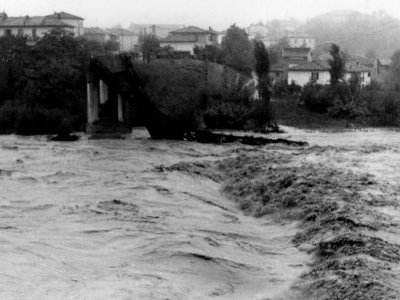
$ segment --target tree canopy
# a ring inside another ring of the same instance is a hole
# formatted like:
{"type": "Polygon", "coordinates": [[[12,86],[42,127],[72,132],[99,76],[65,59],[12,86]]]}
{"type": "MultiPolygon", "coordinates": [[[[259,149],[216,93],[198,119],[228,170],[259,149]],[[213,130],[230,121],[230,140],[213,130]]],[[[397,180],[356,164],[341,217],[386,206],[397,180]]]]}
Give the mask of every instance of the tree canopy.
{"type": "Polygon", "coordinates": [[[400,91],[400,50],[397,50],[391,57],[392,63],[390,67],[390,69],[387,80],[388,86],[391,90],[398,91],[400,91]]]}
{"type": "Polygon", "coordinates": [[[139,37],[139,39],[141,43],[141,48],[144,60],[149,63],[153,58],[157,56],[161,49],[160,47],[160,43],[157,37],[153,34],[144,34],[139,37]]]}
{"type": "Polygon", "coordinates": [[[253,48],[251,43],[245,30],[240,28],[233,24],[227,31],[225,38],[223,39],[221,47],[224,59],[226,64],[239,72],[250,75],[253,67],[253,48]]]}
{"type": "Polygon", "coordinates": [[[269,56],[267,51],[263,42],[258,40],[254,40],[254,51],[255,67],[254,65],[255,72],[258,78],[258,90],[260,95],[262,99],[268,103],[270,99],[270,86],[269,73],[270,67],[269,56]]]}
{"type": "Polygon", "coordinates": [[[335,44],[332,44],[329,52],[330,52],[331,57],[328,61],[330,68],[331,84],[334,85],[340,82],[343,78],[345,74],[345,63],[346,61],[345,56],[341,51],[339,46],[335,44]]]}
{"type": "Polygon", "coordinates": [[[27,45],[27,37],[6,36],[0,37],[0,87],[0,127],[9,127],[15,129],[19,133],[29,134],[46,133],[55,133],[66,128],[79,129],[85,122],[86,116],[85,112],[86,98],[86,68],[91,55],[103,54],[107,53],[106,45],[95,41],[88,41],[82,38],[75,38],[71,33],[61,30],[53,30],[42,37],[33,45],[27,45]]]}

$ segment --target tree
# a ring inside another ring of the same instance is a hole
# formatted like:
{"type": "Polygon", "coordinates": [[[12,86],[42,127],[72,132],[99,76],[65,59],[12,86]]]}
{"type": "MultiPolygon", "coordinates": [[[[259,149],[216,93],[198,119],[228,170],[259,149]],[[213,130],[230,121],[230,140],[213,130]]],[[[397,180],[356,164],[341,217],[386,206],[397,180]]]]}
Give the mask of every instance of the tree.
{"type": "Polygon", "coordinates": [[[145,34],[138,37],[141,42],[141,46],[143,57],[143,58],[146,62],[150,62],[153,58],[157,56],[157,55],[160,51],[160,43],[157,37],[153,34],[145,34]]]}
{"type": "Polygon", "coordinates": [[[390,67],[390,70],[388,75],[387,82],[389,89],[393,90],[394,91],[400,91],[400,50],[397,50],[391,57],[392,63],[390,67]]]}
{"type": "Polygon", "coordinates": [[[268,104],[270,99],[270,86],[269,73],[270,67],[269,56],[267,51],[263,42],[258,40],[254,40],[254,50],[255,68],[255,72],[258,79],[258,90],[262,100],[268,104]]]}
{"type": "Polygon", "coordinates": [[[345,74],[345,55],[340,51],[340,47],[337,45],[333,43],[331,46],[330,51],[329,50],[331,57],[328,61],[328,63],[330,67],[331,85],[335,85],[339,83],[343,78],[345,74]]]}
{"type": "Polygon", "coordinates": [[[204,47],[195,46],[193,49],[195,58],[201,60],[207,60],[211,62],[221,63],[222,62],[221,58],[222,54],[221,55],[221,50],[219,47],[212,45],[207,45],[204,47]]]}
{"type": "Polygon", "coordinates": [[[15,115],[15,119],[5,125],[12,129],[16,128],[18,133],[29,134],[50,133],[72,129],[80,129],[86,120],[85,112],[86,98],[86,69],[91,55],[107,54],[104,44],[75,37],[69,32],[62,30],[53,30],[38,40],[35,45],[26,46],[26,37],[0,37],[0,123],[4,130],[4,116],[10,115],[10,106],[15,115]],[[7,104],[2,101],[6,100],[7,104]]]}
{"type": "Polygon", "coordinates": [[[285,38],[281,38],[278,43],[269,47],[268,46],[268,51],[271,65],[278,63],[281,59],[283,49],[289,47],[289,43],[287,38],[283,37],[285,38]]]}
{"type": "Polygon", "coordinates": [[[230,67],[241,73],[248,75],[251,75],[253,64],[253,53],[252,45],[245,30],[240,28],[233,24],[227,31],[227,33],[222,43],[221,47],[223,55],[224,62],[230,67]]]}

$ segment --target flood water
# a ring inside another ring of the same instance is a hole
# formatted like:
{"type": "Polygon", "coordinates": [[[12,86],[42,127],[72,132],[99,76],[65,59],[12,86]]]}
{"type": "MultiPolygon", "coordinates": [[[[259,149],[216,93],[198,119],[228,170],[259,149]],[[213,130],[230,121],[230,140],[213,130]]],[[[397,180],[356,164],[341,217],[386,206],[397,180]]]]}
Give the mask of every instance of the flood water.
{"type": "Polygon", "coordinates": [[[45,137],[0,136],[0,299],[296,299],[295,292],[291,287],[301,273],[306,270],[310,257],[296,249],[290,242],[296,231],[296,224],[276,224],[267,218],[257,219],[242,214],[235,205],[221,194],[221,186],[212,180],[178,172],[161,172],[160,165],[167,166],[183,161],[215,160],[233,156],[241,145],[236,144],[220,146],[183,142],[149,140],[146,131],[137,130],[126,140],[83,140],[73,143],[47,142],[45,137]]]}

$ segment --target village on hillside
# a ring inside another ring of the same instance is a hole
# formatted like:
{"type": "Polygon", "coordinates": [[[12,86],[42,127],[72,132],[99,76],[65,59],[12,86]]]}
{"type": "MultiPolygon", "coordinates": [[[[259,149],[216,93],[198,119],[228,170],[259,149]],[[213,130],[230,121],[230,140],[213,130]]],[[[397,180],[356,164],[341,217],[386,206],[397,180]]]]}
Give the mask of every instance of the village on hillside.
{"type": "Polygon", "coordinates": [[[15,16],[3,10],[0,17],[0,300],[108,299],[117,300],[377,300],[400,299],[400,18],[400,2],[376,0],[348,1],[249,0],[245,1],[219,0],[186,1],[178,0],[89,0],[51,1],[5,0],[0,3],[10,11],[26,12],[26,16],[15,16]],[[49,13],[33,17],[28,10],[49,13]]]}
{"type": "MultiPolygon", "coordinates": [[[[0,35],[11,35],[28,36],[29,40],[34,40],[41,37],[46,33],[54,29],[62,29],[73,33],[75,37],[82,37],[88,40],[104,43],[113,42],[118,44],[118,51],[142,55],[141,47],[143,43],[143,37],[150,35],[156,37],[161,48],[171,49],[174,57],[193,57],[195,48],[209,46],[219,47],[227,31],[217,31],[210,27],[205,29],[194,26],[190,26],[179,24],[133,24],[127,29],[119,27],[110,28],[90,27],[84,27],[84,18],[65,12],[54,13],[46,16],[30,16],[18,17],[8,16],[4,11],[0,16],[0,35]]],[[[314,50],[325,45],[318,45],[314,36],[296,31],[296,22],[284,21],[279,31],[271,31],[263,24],[253,24],[245,28],[250,40],[257,39],[262,41],[267,48],[279,46],[280,51],[279,60],[270,66],[270,74],[273,80],[286,80],[289,84],[293,83],[302,87],[311,81],[321,84],[329,84],[330,80],[329,67],[327,63],[327,54],[320,51],[316,54],[314,50]]],[[[382,83],[390,67],[390,59],[377,57],[369,58],[350,54],[346,62],[346,73],[345,78],[348,80],[356,75],[360,78],[360,84],[364,86],[368,85],[373,81],[382,83]]]]}

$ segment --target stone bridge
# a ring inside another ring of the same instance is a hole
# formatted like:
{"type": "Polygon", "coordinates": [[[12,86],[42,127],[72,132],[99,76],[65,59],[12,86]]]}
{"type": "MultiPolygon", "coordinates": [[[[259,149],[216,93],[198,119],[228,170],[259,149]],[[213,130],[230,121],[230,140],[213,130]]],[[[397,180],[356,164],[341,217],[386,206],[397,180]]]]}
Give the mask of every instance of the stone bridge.
{"type": "Polygon", "coordinates": [[[87,77],[87,120],[86,133],[93,136],[110,135],[130,133],[132,129],[131,110],[136,110],[136,115],[140,115],[144,125],[149,132],[152,138],[163,138],[182,139],[183,133],[181,128],[170,118],[153,104],[143,88],[143,83],[134,69],[133,57],[125,54],[118,55],[109,55],[92,57],[88,68],[87,77]]]}

